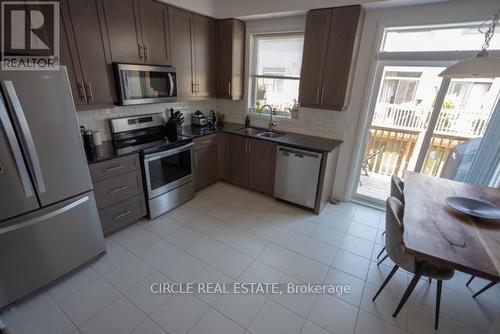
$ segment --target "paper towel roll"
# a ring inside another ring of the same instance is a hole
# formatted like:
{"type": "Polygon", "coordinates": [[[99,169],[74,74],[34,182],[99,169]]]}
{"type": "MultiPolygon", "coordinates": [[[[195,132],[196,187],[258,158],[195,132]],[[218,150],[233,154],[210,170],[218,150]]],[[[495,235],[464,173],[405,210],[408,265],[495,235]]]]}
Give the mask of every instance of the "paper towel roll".
{"type": "Polygon", "coordinates": [[[95,146],[100,146],[102,144],[102,140],[100,131],[98,130],[94,130],[92,133],[93,137],[93,141],[95,146]]]}

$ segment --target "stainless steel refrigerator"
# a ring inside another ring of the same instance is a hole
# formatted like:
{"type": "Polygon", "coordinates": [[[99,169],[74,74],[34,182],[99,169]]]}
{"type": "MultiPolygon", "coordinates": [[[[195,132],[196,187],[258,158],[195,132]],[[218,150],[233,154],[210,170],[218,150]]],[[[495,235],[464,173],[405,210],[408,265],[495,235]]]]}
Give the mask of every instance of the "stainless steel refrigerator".
{"type": "Polygon", "coordinates": [[[0,284],[0,309],[86,263],[105,251],[105,246],[92,188],[66,69],[62,65],[60,71],[0,71],[0,284]]]}

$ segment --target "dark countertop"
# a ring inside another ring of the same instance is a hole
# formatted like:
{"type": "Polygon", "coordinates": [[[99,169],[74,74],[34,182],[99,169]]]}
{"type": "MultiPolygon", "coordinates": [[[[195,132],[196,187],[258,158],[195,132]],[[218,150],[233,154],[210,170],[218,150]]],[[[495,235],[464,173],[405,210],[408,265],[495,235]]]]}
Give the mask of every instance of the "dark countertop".
{"type": "Polygon", "coordinates": [[[103,141],[101,145],[95,146],[95,150],[91,151],[85,150],[87,161],[89,165],[95,163],[116,158],[140,152],[141,150],[132,151],[125,153],[120,152],[114,148],[112,141],[103,141]]]}
{"type": "Polygon", "coordinates": [[[225,132],[237,135],[245,136],[257,139],[276,142],[277,144],[291,147],[323,153],[324,152],[331,152],[340,145],[342,141],[331,139],[300,134],[275,130],[275,132],[284,133],[282,136],[274,138],[265,138],[250,134],[246,134],[245,132],[240,130],[244,126],[240,124],[230,123],[225,123],[222,131],[225,132]]]}
{"type": "MultiPolygon", "coordinates": [[[[309,150],[319,152],[331,152],[340,145],[342,141],[331,139],[300,134],[287,132],[283,132],[285,135],[275,138],[265,138],[247,134],[239,129],[245,126],[241,124],[225,122],[223,126],[221,126],[217,129],[208,127],[204,128],[189,125],[182,128],[182,135],[194,138],[212,134],[219,132],[226,132],[232,134],[250,137],[256,139],[276,142],[278,144],[292,147],[300,149],[309,150]]],[[[112,141],[103,141],[102,145],[96,147],[93,152],[86,152],[88,164],[91,164],[103,161],[141,152],[141,148],[134,151],[120,152],[114,148],[112,141]]]]}

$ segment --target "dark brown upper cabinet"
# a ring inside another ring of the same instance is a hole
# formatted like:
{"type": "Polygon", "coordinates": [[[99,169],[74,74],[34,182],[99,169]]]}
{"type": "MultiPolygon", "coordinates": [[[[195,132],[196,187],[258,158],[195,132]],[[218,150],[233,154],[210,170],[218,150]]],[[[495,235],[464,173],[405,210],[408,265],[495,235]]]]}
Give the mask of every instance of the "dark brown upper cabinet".
{"type": "Polygon", "coordinates": [[[112,73],[108,71],[105,52],[105,47],[102,37],[103,36],[98,14],[98,5],[97,0],[65,0],[61,2],[62,23],[63,23],[61,38],[61,63],[67,67],[75,103],[78,109],[83,109],[87,105],[108,105],[113,103],[113,98],[110,86],[110,78],[112,78],[112,73]]]}
{"type": "Polygon", "coordinates": [[[171,63],[169,54],[170,46],[168,28],[168,7],[164,4],[151,0],[143,0],[138,1],[141,15],[141,23],[142,41],[144,45],[145,63],[149,63],[157,65],[170,65],[171,63]]]}
{"type": "Polygon", "coordinates": [[[172,53],[172,65],[176,67],[177,73],[177,93],[179,98],[195,98],[209,96],[213,95],[214,77],[214,57],[215,47],[214,40],[215,22],[213,19],[186,11],[175,7],[169,7],[169,26],[171,38],[172,53]]]}
{"type": "Polygon", "coordinates": [[[158,65],[169,65],[169,37],[166,19],[168,19],[167,10],[168,6],[152,0],[102,0],[112,62],[133,63],[148,63],[158,65]]]}
{"type": "Polygon", "coordinates": [[[237,100],[243,98],[244,82],[244,65],[245,43],[245,22],[235,19],[217,20],[216,28],[217,54],[216,97],[221,98],[237,100]]]}
{"type": "Polygon", "coordinates": [[[356,58],[362,15],[362,10],[360,6],[349,6],[315,10],[311,10],[307,16],[302,67],[299,91],[299,101],[301,106],[305,107],[336,110],[341,111],[345,109],[350,96],[350,87],[351,69],[356,58]]]}
{"type": "Polygon", "coordinates": [[[170,39],[172,50],[171,49],[172,65],[176,67],[177,75],[177,94],[179,98],[194,96],[192,58],[193,60],[191,39],[192,33],[192,25],[193,16],[190,12],[173,7],[169,7],[168,13],[169,21],[169,25],[171,40],[170,39]]]}
{"type": "Polygon", "coordinates": [[[195,93],[198,96],[213,96],[215,89],[215,49],[214,45],[215,31],[215,20],[201,15],[193,14],[193,35],[192,39],[193,43],[193,59],[194,69],[193,74],[195,93]]]}

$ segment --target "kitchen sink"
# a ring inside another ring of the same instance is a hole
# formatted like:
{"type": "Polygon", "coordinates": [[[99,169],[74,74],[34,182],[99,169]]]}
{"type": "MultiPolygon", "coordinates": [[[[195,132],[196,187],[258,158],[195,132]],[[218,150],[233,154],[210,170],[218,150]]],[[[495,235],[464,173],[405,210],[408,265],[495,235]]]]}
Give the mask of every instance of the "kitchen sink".
{"type": "Polygon", "coordinates": [[[247,127],[243,127],[236,130],[236,131],[244,133],[247,135],[253,136],[257,136],[262,133],[265,133],[266,131],[266,130],[258,128],[254,128],[250,127],[246,128],[247,127]]]}
{"type": "Polygon", "coordinates": [[[280,137],[284,135],[284,133],[275,132],[265,131],[267,132],[263,132],[256,135],[260,137],[272,138],[276,138],[280,137]]]}

